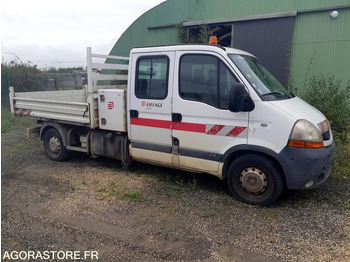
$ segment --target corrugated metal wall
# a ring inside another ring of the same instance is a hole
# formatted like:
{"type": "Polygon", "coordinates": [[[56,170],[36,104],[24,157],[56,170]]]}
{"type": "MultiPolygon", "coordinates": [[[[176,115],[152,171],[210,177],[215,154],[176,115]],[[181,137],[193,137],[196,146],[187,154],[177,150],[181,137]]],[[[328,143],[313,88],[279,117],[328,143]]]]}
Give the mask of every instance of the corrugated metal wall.
{"type": "Polygon", "coordinates": [[[245,50],[257,56],[261,60],[268,70],[276,76],[285,87],[287,85],[289,69],[289,52],[292,40],[295,17],[287,17],[283,18],[270,19],[239,22],[233,24],[234,37],[233,38],[233,46],[236,48],[245,50]]]}
{"type": "Polygon", "coordinates": [[[329,11],[299,14],[296,21],[293,40],[291,63],[290,68],[290,72],[293,88],[303,88],[304,84],[308,77],[313,74],[318,75],[320,74],[332,76],[342,81],[341,85],[344,89],[350,78],[350,8],[338,10],[339,14],[338,18],[332,19],[329,11]]]}

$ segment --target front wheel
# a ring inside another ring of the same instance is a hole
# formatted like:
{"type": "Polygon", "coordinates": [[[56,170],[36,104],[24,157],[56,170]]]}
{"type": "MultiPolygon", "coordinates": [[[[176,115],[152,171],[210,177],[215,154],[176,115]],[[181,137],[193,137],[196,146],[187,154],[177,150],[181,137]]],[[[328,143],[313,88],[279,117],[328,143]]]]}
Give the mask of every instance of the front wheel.
{"type": "Polygon", "coordinates": [[[260,205],[264,206],[269,205],[276,201],[281,195],[284,189],[283,179],[282,178],[279,170],[275,163],[269,159],[260,155],[248,154],[249,155],[244,155],[234,160],[229,169],[227,178],[229,187],[232,193],[239,201],[254,205],[260,205]]]}
{"type": "Polygon", "coordinates": [[[63,143],[62,137],[61,136],[59,132],[55,129],[49,129],[45,134],[43,138],[44,148],[47,155],[51,160],[58,161],[62,161],[66,159],[70,156],[70,153],[66,148],[63,143]]]}

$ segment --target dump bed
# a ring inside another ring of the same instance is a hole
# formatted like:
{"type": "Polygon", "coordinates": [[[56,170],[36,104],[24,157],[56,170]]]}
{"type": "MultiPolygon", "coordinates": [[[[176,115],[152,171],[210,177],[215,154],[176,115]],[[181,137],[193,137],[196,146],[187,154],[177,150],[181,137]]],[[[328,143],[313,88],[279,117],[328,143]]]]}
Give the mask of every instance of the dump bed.
{"type": "MultiPolygon", "coordinates": [[[[124,57],[96,54],[91,54],[91,48],[87,48],[87,68],[88,84],[84,86],[79,90],[36,91],[32,92],[15,92],[15,87],[10,87],[10,97],[11,111],[13,115],[32,117],[44,121],[48,121],[87,126],[91,128],[95,128],[99,127],[99,122],[98,99],[98,91],[101,90],[126,90],[128,74],[128,58],[124,57]]],[[[126,110],[124,105],[123,108],[118,108],[125,116],[126,110]]]]}

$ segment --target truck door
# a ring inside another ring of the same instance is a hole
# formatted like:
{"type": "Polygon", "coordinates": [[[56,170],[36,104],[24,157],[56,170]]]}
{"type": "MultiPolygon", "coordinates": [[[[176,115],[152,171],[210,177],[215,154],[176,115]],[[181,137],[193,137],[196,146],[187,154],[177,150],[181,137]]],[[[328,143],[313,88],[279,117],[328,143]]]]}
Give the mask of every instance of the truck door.
{"type": "Polygon", "coordinates": [[[131,154],[134,159],[147,162],[149,161],[167,165],[172,163],[171,113],[172,107],[172,102],[171,104],[174,66],[174,52],[162,52],[155,55],[133,54],[132,59],[133,63],[130,82],[129,96],[129,134],[131,142],[131,154]]]}
{"type": "Polygon", "coordinates": [[[179,77],[175,79],[173,101],[173,132],[173,140],[177,142],[178,146],[178,151],[179,165],[184,168],[212,173],[220,174],[219,166],[224,153],[231,147],[240,144],[246,144],[248,131],[248,113],[245,112],[233,113],[228,110],[228,97],[233,84],[238,82],[238,78],[234,74],[227,61],[214,53],[194,53],[176,52],[176,58],[179,77]]]}

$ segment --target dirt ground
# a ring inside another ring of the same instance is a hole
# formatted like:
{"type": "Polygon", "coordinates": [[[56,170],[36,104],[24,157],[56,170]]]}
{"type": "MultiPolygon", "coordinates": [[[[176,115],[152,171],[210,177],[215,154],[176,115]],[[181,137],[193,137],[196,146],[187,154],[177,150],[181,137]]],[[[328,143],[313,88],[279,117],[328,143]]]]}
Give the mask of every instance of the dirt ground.
{"type": "Polygon", "coordinates": [[[53,162],[46,158],[40,141],[26,138],[25,129],[21,128],[2,134],[1,191],[1,256],[12,251],[98,251],[98,261],[273,261],[350,261],[350,182],[330,180],[319,189],[308,191],[290,192],[276,204],[267,208],[245,205],[233,199],[225,182],[211,176],[184,172],[137,163],[123,165],[117,161],[100,158],[91,158],[83,154],[75,154],[70,160],[63,162],[53,162]]]}

